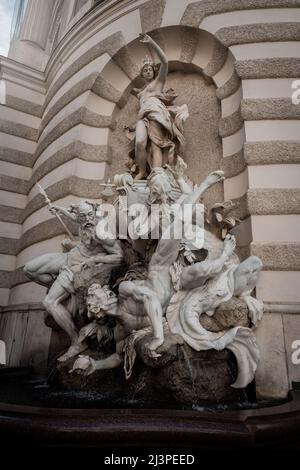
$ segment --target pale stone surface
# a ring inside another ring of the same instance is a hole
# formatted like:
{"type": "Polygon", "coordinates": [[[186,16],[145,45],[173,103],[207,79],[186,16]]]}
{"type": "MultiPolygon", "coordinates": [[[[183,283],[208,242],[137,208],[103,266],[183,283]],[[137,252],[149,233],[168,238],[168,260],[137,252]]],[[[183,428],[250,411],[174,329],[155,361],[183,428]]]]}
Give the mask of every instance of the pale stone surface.
{"type": "Polygon", "coordinates": [[[22,284],[15,287],[10,290],[9,305],[16,305],[22,303],[29,303],[40,302],[44,297],[46,293],[46,288],[33,283],[33,282],[25,283],[27,284],[22,284]]]}
{"type": "Polygon", "coordinates": [[[226,157],[236,153],[242,150],[245,140],[245,130],[244,125],[243,127],[233,134],[229,136],[222,139],[223,143],[223,157],[226,157]]]}
{"type": "Polygon", "coordinates": [[[270,165],[266,164],[262,165],[249,166],[248,169],[249,187],[254,189],[255,188],[265,188],[263,189],[272,188],[274,189],[279,188],[300,188],[300,164],[282,164],[270,165]]]}
{"type": "Polygon", "coordinates": [[[280,119],[268,120],[259,121],[245,121],[245,127],[246,139],[250,142],[254,141],[283,140],[297,140],[300,130],[300,124],[299,120],[294,119],[286,120],[278,120],[280,119]]]}
{"type": "Polygon", "coordinates": [[[286,356],[282,316],[278,314],[265,314],[256,332],[257,340],[260,350],[260,359],[256,375],[256,393],[258,398],[286,398],[288,393],[289,387],[287,371],[286,356]]]}
{"type": "Polygon", "coordinates": [[[234,45],[230,47],[230,49],[237,61],[245,60],[262,59],[272,57],[273,59],[285,57],[293,57],[296,59],[300,57],[300,53],[297,41],[279,41],[277,42],[272,42],[264,44],[260,43],[248,44],[234,45]]]}
{"type": "Polygon", "coordinates": [[[243,97],[245,100],[252,99],[285,98],[291,98],[291,94],[292,84],[294,80],[291,78],[278,78],[270,79],[267,78],[263,79],[255,79],[249,80],[245,79],[242,81],[243,97]]]}
{"type": "Polygon", "coordinates": [[[225,200],[231,199],[235,199],[241,196],[246,193],[249,186],[248,177],[248,168],[246,168],[243,172],[238,175],[228,179],[224,181],[224,196],[225,200]]]}
{"type": "Polygon", "coordinates": [[[0,225],[0,235],[3,237],[11,237],[17,239],[19,238],[22,232],[22,228],[21,225],[13,223],[7,222],[2,222],[1,220],[0,225]]]}
{"type": "Polygon", "coordinates": [[[288,215],[251,215],[251,221],[253,240],[257,242],[265,242],[269,241],[278,242],[300,242],[300,215],[292,214],[288,215]]]}
{"type": "Polygon", "coordinates": [[[32,172],[31,168],[26,167],[21,164],[18,165],[10,162],[5,162],[1,161],[1,175],[5,175],[10,176],[15,178],[19,178],[25,180],[29,180],[31,176],[32,172]]]}
{"type": "Polygon", "coordinates": [[[5,132],[0,132],[0,140],[3,147],[5,147],[13,149],[19,151],[23,151],[28,153],[32,153],[35,151],[36,147],[36,142],[31,141],[24,138],[4,133],[5,132]]]}
{"type": "Polygon", "coordinates": [[[26,205],[27,201],[27,196],[19,194],[17,194],[13,192],[0,190],[0,199],[2,204],[5,205],[22,209],[24,209],[26,205]]]}
{"type": "Polygon", "coordinates": [[[300,275],[300,271],[262,271],[256,290],[257,297],[262,300],[268,302],[300,302],[300,293],[299,289],[300,275]]]}

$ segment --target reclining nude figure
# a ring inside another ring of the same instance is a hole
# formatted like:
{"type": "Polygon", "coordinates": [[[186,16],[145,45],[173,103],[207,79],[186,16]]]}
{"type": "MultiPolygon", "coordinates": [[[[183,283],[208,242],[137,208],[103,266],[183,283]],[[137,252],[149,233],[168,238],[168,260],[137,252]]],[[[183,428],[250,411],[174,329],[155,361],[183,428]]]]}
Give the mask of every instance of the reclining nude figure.
{"type": "Polygon", "coordinates": [[[122,261],[123,254],[120,242],[112,237],[103,237],[97,228],[98,218],[96,214],[98,205],[88,201],[82,201],[77,205],[73,205],[69,208],[64,208],[57,206],[51,206],[51,212],[56,211],[66,216],[73,221],[79,223],[79,241],[70,243],[73,247],[66,253],[49,253],[40,256],[25,264],[24,271],[28,278],[37,283],[50,287],[43,304],[48,313],[52,315],[57,324],[67,333],[72,343],[66,353],[59,357],[58,361],[62,362],[76,355],[86,349],[86,344],[78,342],[78,331],[74,322],[74,317],[76,313],[75,292],[73,284],[74,274],[94,264],[103,263],[114,266],[122,261]]]}
{"type": "MultiPolygon", "coordinates": [[[[153,337],[148,347],[155,358],[155,350],[162,345],[164,340],[163,325],[163,318],[174,291],[170,270],[173,264],[177,259],[180,249],[181,239],[167,239],[162,237],[159,242],[149,264],[147,280],[124,281],[120,283],[118,296],[106,287],[98,286],[95,292],[98,305],[88,305],[89,309],[98,309],[97,318],[100,318],[99,309],[104,317],[106,315],[115,317],[117,321],[114,334],[117,345],[116,352],[105,359],[95,360],[88,356],[80,357],[74,364],[72,370],[83,369],[86,376],[98,369],[108,369],[117,367],[123,363],[123,340],[135,330],[139,330],[152,325],[153,337]]],[[[222,252],[218,259],[196,263],[191,266],[184,267],[181,274],[185,288],[194,288],[195,279],[200,286],[209,279],[219,273],[234,251],[235,247],[235,238],[229,235],[224,242],[222,252]],[[189,273],[192,268],[193,272],[190,279],[189,273]]],[[[224,180],[223,171],[217,171],[210,174],[198,188],[189,194],[182,200],[180,204],[196,204],[206,190],[216,183],[224,180]]],[[[173,223],[175,232],[177,224],[182,224],[181,220],[175,218],[173,223]]]]}

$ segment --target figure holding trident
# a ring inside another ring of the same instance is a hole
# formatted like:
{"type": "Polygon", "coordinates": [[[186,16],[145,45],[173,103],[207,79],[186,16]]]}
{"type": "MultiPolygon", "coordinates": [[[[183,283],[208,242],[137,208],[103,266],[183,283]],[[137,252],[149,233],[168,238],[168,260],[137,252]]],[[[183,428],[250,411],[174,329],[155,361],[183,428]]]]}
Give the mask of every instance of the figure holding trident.
{"type": "MultiPolygon", "coordinates": [[[[64,208],[58,208],[58,206],[53,206],[52,202],[51,201],[45,191],[39,183],[37,183],[37,186],[39,190],[41,195],[45,197],[45,201],[48,206],[49,211],[55,215],[60,222],[61,224],[64,228],[67,234],[71,240],[74,240],[73,234],[71,232],[68,228],[67,226],[62,219],[60,214],[59,211],[61,212],[68,217],[69,217],[69,212],[66,213],[64,208]]],[[[72,220],[74,220],[73,217],[72,220]]]]}
{"type": "Polygon", "coordinates": [[[108,238],[106,231],[101,237],[101,231],[96,229],[99,220],[96,214],[99,204],[88,201],[82,201],[77,205],[72,205],[68,208],[60,207],[52,204],[43,188],[42,193],[52,214],[57,216],[67,232],[70,233],[60,216],[64,215],[74,222],[79,223],[79,242],[72,241],[73,248],[68,253],[50,253],[42,255],[27,263],[24,267],[25,274],[34,282],[47,286],[51,286],[43,302],[45,309],[51,314],[58,325],[67,333],[71,340],[71,344],[67,352],[60,357],[58,361],[64,361],[84,350],[87,345],[78,342],[78,332],[74,322],[74,317],[77,311],[76,305],[73,301],[70,307],[66,308],[66,302],[71,298],[75,300],[74,279],[74,274],[85,268],[102,263],[109,264],[113,267],[121,262],[123,258],[123,254],[120,242],[112,237],[108,238]]]}

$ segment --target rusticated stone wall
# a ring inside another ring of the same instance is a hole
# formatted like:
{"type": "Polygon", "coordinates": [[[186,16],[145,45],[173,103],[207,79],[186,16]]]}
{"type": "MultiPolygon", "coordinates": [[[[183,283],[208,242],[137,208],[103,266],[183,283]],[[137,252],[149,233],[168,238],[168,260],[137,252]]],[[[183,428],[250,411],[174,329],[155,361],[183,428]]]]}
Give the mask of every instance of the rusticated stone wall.
{"type": "MultiPolygon", "coordinates": [[[[294,340],[300,339],[299,324],[300,238],[300,140],[299,105],[292,104],[292,82],[300,77],[300,0],[205,0],[196,2],[189,0],[112,0],[105,2],[86,2],[73,17],[74,9],[60,11],[59,1],[54,2],[55,12],[49,26],[49,41],[38,40],[45,47],[38,59],[31,54],[29,42],[26,54],[26,65],[16,62],[18,47],[17,42],[11,50],[11,59],[0,58],[0,78],[5,80],[6,99],[0,106],[0,152],[1,166],[0,189],[0,286],[1,304],[6,306],[1,315],[13,323],[12,305],[39,303],[44,293],[43,288],[27,281],[22,274],[22,265],[34,256],[61,248],[62,229],[45,207],[35,185],[39,181],[54,201],[63,205],[83,197],[99,198],[99,184],[110,174],[123,169],[119,153],[124,137],[120,130],[126,114],[134,108],[134,98],[129,95],[144,55],[151,53],[138,40],[139,32],[149,32],[164,47],[170,62],[170,81],[191,105],[192,117],[205,128],[203,139],[196,132],[194,121],[187,123],[188,142],[186,155],[192,175],[203,176],[217,165],[225,171],[224,196],[240,203],[236,213],[243,221],[236,233],[241,254],[255,253],[263,259],[264,267],[257,289],[257,297],[274,306],[274,313],[268,313],[259,328],[258,335],[262,355],[257,377],[257,393],[262,396],[286,396],[292,380],[300,380],[300,371],[291,364],[291,346],[294,340]],[[62,21],[54,44],[54,25],[62,21]],[[185,93],[186,79],[194,85],[185,93]],[[204,122],[202,116],[205,111],[210,117],[204,122]]],[[[45,332],[45,349],[50,340],[45,332]]]]}

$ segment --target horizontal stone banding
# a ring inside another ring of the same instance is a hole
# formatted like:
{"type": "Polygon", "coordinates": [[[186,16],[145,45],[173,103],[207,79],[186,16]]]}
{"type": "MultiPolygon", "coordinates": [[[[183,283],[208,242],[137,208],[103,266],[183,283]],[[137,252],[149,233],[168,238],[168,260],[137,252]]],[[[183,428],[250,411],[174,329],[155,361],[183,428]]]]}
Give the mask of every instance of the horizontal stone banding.
{"type": "Polygon", "coordinates": [[[21,224],[23,220],[24,209],[3,205],[0,205],[0,220],[4,222],[16,223],[21,224]]]}
{"type": "Polygon", "coordinates": [[[281,8],[291,8],[300,6],[299,0],[260,0],[259,2],[256,0],[228,0],[224,1],[214,0],[202,0],[204,1],[193,2],[187,6],[180,22],[182,25],[198,27],[205,17],[212,15],[235,11],[256,9],[281,8]]]}
{"type": "Polygon", "coordinates": [[[255,99],[251,99],[247,98],[242,100],[241,105],[241,113],[244,120],[253,120],[286,119],[300,119],[300,106],[292,103],[291,99],[287,98],[275,98],[255,99]]]}
{"type": "Polygon", "coordinates": [[[21,268],[19,268],[13,272],[13,275],[10,280],[11,284],[10,283],[10,288],[12,288],[18,285],[23,284],[30,282],[31,282],[29,278],[27,278],[27,277],[23,271],[23,267],[21,268]]]}
{"type": "Polygon", "coordinates": [[[28,191],[30,191],[33,185],[50,172],[61,165],[75,158],[77,158],[83,161],[92,162],[100,162],[109,161],[111,157],[110,147],[105,145],[101,146],[97,146],[84,143],[80,141],[75,141],[54,153],[44,162],[40,164],[34,172],[29,182],[28,191]]]}
{"type": "Polygon", "coordinates": [[[221,28],[216,34],[216,36],[222,43],[228,47],[239,44],[279,41],[300,41],[300,24],[297,22],[279,22],[277,23],[261,23],[245,25],[240,25],[221,28]]]}
{"type": "Polygon", "coordinates": [[[0,253],[8,255],[16,255],[17,253],[17,248],[18,240],[16,239],[4,237],[0,237],[0,253]]]}
{"type": "Polygon", "coordinates": [[[119,108],[125,106],[127,101],[123,93],[119,90],[118,90],[104,79],[101,75],[101,74],[97,76],[97,78],[92,87],[92,91],[99,96],[105,99],[114,103],[118,104],[119,108]]]}
{"type": "Polygon", "coordinates": [[[83,54],[78,58],[65,70],[60,74],[56,81],[52,84],[48,83],[48,90],[47,97],[45,103],[45,108],[63,85],[69,79],[76,73],[80,71],[84,67],[105,53],[107,53],[112,57],[123,47],[125,46],[125,40],[121,32],[117,32],[106,38],[95,45],[83,54]]]}
{"type": "Polygon", "coordinates": [[[26,195],[28,194],[29,182],[23,179],[5,175],[0,175],[0,189],[3,190],[13,192],[20,194],[26,195]]]}
{"type": "Polygon", "coordinates": [[[257,215],[269,215],[292,214],[300,214],[300,189],[284,189],[249,189],[247,193],[248,210],[250,214],[257,215]]]}
{"type": "Polygon", "coordinates": [[[0,131],[5,133],[8,134],[27,139],[28,140],[37,141],[38,135],[38,130],[34,128],[18,123],[11,121],[3,119],[0,119],[0,131]]]}
{"type": "Polygon", "coordinates": [[[101,116],[88,110],[84,107],[82,107],[77,110],[69,115],[65,118],[52,129],[43,139],[38,145],[35,155],[36,161],[41,154],[45,151],[48,146],[64,134],[74,127],[80,124],[85,124],[91,127],[105,128],[111,126],[113,120],[108,116],[101,116]]]}
{"type": "Polygon", "coordinates": [[[40,127],[39,132],[41,134],[45,128],[53,118],[55,115],[76,98],[81,95],[85,92],[91,90],[92,87],[98,75],[95,71],[89,75],[75,84],[59,98],[47,112],[43,117],[40,127]]]}
{"type": "Polygon", "coordinates": [[[42,116],[43,112],[43,106],[26,100],[21,99],[21,98],[10,95],[6,95],[6,101],[5,105],[13,109],[24,112],[33,116],[40,117],[42,116]]]}
{"type": "MultiPolygon", "coordinates": [[[[18,241],[17,246],[17,254],[29,246],[34,244],[62,234],[66,233],[64,228],[61,224],[57,218],[53,218],[41,223],[34,227],[33,227],[26,231],[18,241]]],[[[78,228],[77,224],[64,217],[63,218],[68,227],[74,235],[76,235],[78,228]]]]}
{"type": "Polygon", "coordinates": [[[242,60],[236,61],[235,66],[236,71],[240,78],[244,79],[273,78],[296,78],[300,76],[300,58],[283,58],[270,58],[260,59],[242,60]]]}
{"type": "Polygon", "coordinates": [[[244,145],[244,156],[245,160],[248,165],[277,164],[288,163],[300,163],[300,140],[298,141],[273,141],[251,142],[246,142],[244,145]]]}
{"type": "Polygon", "coordinates": [[[292,271],[300,270],[300,243],[275,243],[268,242],[264,243],[251,243],[251,254],[259,257],[262,261],[264,270],[292,271]]]}
{"type": "Polygon", "coordinates": [[[8,162],[13,163],[32,168],[34,160],[34,155],[29,153],[20,151],[5,147],[0,147],[0,160],[8,162]]]}
{"type": "MultiPolygon", "coordinates": [[[[90,199],[97,199],[101,197],[101,193],[102,189],[100,185],[100,180],[91,180],[80,178],[76,176],[70,176],[48,187],[47,188],[47,194],[51,201],[55,201],[64,197],[71,195],[85,198],[90,199]]],[[[24,211],[24,220],[31,214],[45,205],[44,199],[42,195],[38,194],[28,203],[24,211]]]]}
{"type": "Polygon", "coordinates": [[[12,285],[14,277],[14,271],[10,271],[0,270],[0,288],[10,288],[12,285]]]}

